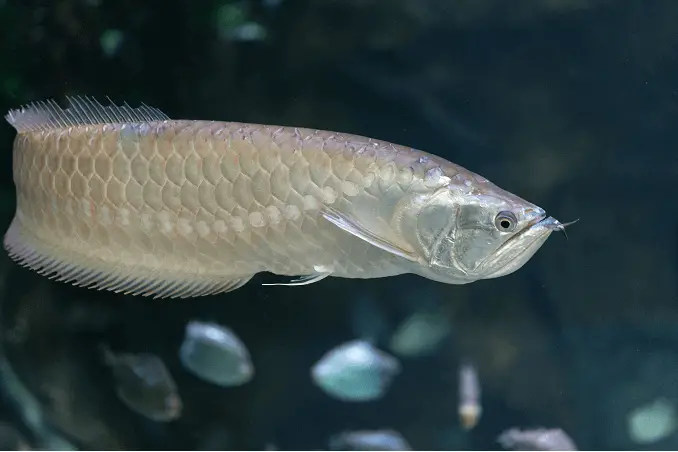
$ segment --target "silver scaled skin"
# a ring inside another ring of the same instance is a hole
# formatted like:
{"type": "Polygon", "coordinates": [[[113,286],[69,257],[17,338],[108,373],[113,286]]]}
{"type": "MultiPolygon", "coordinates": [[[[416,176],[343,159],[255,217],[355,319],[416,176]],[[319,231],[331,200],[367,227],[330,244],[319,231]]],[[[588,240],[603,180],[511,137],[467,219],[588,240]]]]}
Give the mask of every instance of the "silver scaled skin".
{"type": "Polygon", "coordinates": [[[172,120],[154,107],[104,106],[88,98],[69,98],[69,108],[62,108],[52,101],[35,103],[8,113],[6,119],[18,132],[14,146],[13,173],[17,191],[17,212],[3,242],[12,259],[41,273],[82,286],[153,297],[192,297],[225,292],[241,287],[258,272],[300,277],[288,285],[310,284],[327,276],[350,278],[373,278],[413,273],[444,283],[459,284],[505,275],[522,267],[560,224],[540,208],[496,186],[476,174],[436,156],[402,146],[354,135],[299,128],[211,121],[172,120]]]}

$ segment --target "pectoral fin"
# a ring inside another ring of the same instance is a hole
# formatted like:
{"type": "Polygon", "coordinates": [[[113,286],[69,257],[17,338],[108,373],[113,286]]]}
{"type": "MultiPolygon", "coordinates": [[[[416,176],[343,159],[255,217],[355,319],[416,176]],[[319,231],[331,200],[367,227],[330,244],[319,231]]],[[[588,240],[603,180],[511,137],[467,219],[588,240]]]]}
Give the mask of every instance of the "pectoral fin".
{"type": "Polygon", "coordinates": [[[321,212],[325,219],[326,219],[341,229],[364,241],[385,251],[403,258],[416,262],[422,261],[417,254],[411,250],[407,250],[400,246],[395,244],[388,240],[379,236],[363,227],[357,220],[351,218],[326,205],[321,212]]]}

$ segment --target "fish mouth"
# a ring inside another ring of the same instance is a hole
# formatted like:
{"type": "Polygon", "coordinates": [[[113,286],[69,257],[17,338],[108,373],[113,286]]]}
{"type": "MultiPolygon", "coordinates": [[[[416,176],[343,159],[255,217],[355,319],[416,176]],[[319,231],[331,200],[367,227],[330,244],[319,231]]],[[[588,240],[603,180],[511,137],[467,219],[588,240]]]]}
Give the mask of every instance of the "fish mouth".
{"type": "Polygon", "coordinates": [[[548,234],[561,227],[561,223],[553,217],[544,214],[527,223],[525,227],[515,235],[511,237],[498,248],[494,253],[501,253],[504,248],[511,246],[517,242],[525,239],[527,235],[536,235],[535,239],[544,234],[548,234]]]}
{"type": "Polygon", "coordinates": [[[503,276],[513,272],[520,268],[532,257],[548,238],[553,231],[558,230],[564,230],[566,225],[560,222],[553,217],[544,214],[532,220],[519,232],[505,242],[481,264],[478,273],[482,274],[489,269],[493,269],[489,273],[482,276],[483,280],[503,276]]]}

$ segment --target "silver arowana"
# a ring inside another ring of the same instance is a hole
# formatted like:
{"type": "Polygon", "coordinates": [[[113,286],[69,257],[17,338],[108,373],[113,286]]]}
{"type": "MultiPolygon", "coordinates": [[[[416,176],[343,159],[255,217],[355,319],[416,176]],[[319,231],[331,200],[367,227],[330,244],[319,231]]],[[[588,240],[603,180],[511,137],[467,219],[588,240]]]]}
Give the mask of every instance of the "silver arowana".
{"type": "Polygon", "coordinates": [[[75,97],[65,109],[51,101],[35,103],[8,113],[5,118],[18,132],[14,145],[13,173],[17,191],[17,212],[3,242],[12,259],[41,273],[82,286],[157,297],[191,297],[226,292],[242,286],[258,272],[266,271],[281,275],[301,276],[291,284],[307,284],[329,276],[352,278],[373,278],[412,273],[453,285],[509,274],[524,265],[553,231],[564,226],[535,205],[497,187],[476,174],[436,156],[402,146],[353,135],[299,128],[210,121],[172,120],[154,107],[104,106],[91,99],[75,97]]]}

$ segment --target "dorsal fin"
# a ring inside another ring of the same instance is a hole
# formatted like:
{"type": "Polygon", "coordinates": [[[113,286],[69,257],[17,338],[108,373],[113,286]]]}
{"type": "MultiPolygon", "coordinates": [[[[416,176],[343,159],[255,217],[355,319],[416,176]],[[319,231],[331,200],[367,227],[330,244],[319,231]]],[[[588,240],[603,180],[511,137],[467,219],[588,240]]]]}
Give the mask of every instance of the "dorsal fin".
{"type": "Polygon", "coordinates": [[[133,108],[126,103],[122,106],[118,106],[112,103],[108,106],[103,106],[95,98],[76,96],[66,98],[68,102],[68,108],[62,108],[53,100],[33,102],[18,109],[11,110],[6,114],[5,118],[19,133],[39,131],[85,125],[121,123],[134,123],[170,120],[170,118],[160,110],[143,104],[139,107],[133,108]]]}

